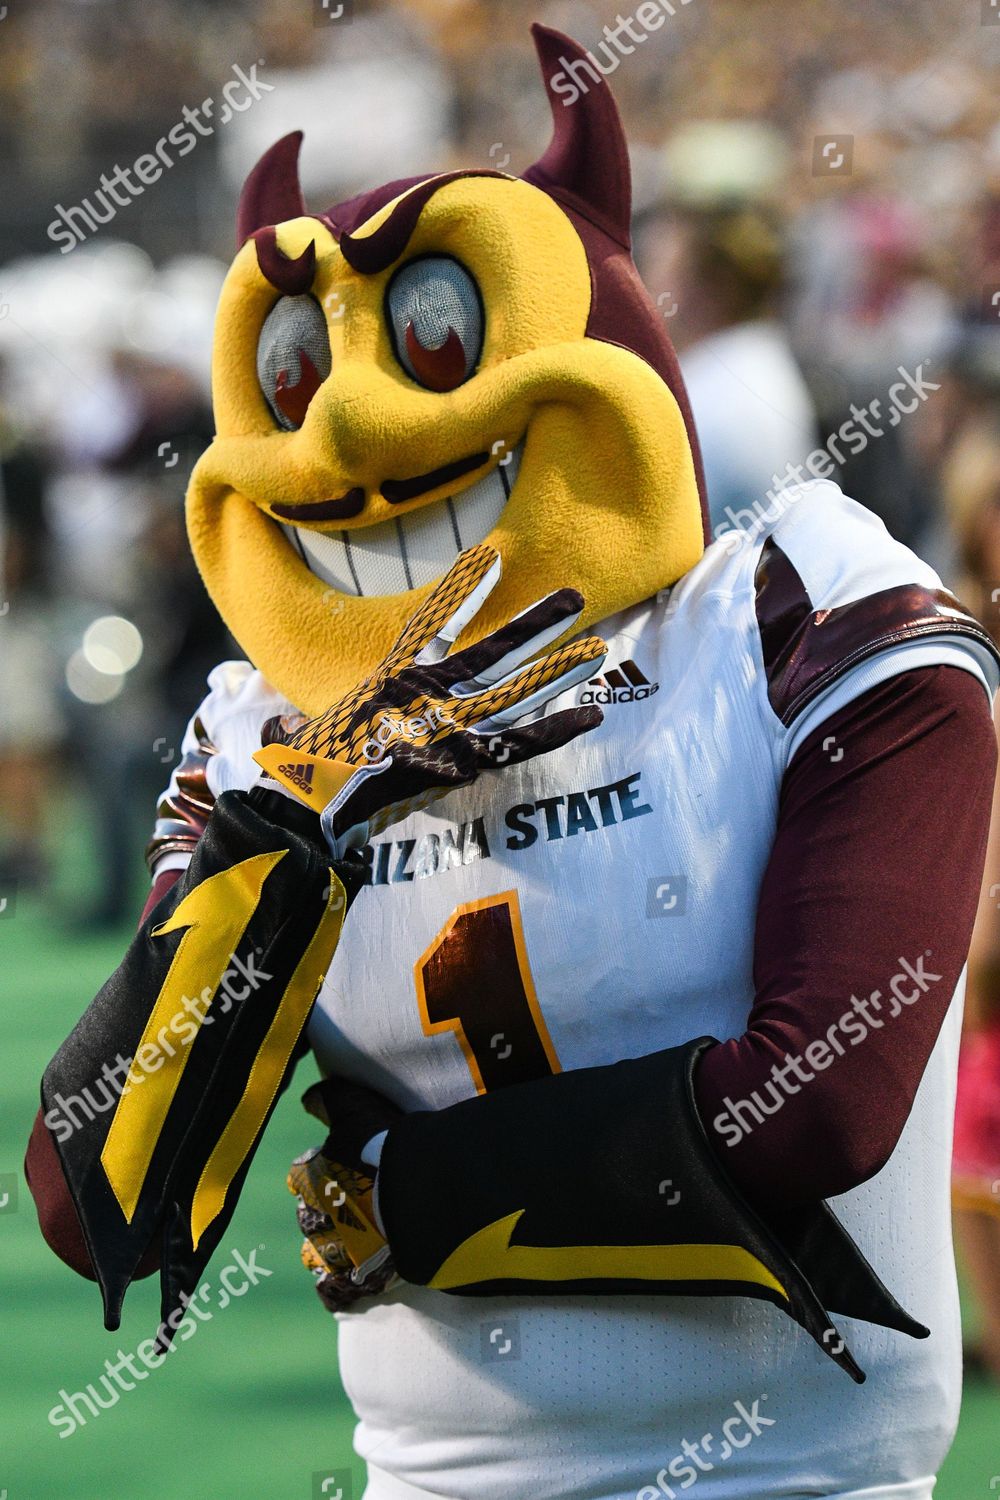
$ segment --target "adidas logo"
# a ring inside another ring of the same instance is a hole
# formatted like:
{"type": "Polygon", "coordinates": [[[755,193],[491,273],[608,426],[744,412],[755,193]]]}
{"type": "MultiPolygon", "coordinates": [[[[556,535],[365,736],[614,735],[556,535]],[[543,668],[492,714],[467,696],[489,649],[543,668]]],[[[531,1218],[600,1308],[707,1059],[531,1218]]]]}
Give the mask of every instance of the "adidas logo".
{"type": "Polygon", "coordinates": [[[283,764],[278,767],[279,772],[283,773],[293,784],[308,795],[313,795],[312,781],[315,767],[311,764],[301,764],[297,765],[283,764]]]}
{"type": "Polygon", "coordinates": [[[606,669],[603,675],[590,680],[581,697],[581,704],[615,704],[646,699],[659,690],[659,682],[651,683],[634,661],[627,659],[615,667],[606,669]]]}

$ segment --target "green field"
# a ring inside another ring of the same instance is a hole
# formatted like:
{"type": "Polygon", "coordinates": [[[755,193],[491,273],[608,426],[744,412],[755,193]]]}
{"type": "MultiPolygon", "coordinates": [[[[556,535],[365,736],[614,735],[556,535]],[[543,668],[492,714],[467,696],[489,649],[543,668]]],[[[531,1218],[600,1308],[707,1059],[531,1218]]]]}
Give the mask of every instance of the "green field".
{"type": "MultiPolygon", "coordinates": [[[[156,1281],[142,1282],[129,1292],[122,1328],[113,1335],[102,1331],[98,1290],[59,1264],[41,1241],[31,1200],[21,1180],[17,1198],[0,1212],[0,1329],[5,1380],[0,1399],[0,1500],[206,1500],[228,1495],[253,1500],[310,1500],[330,1472],[351,1471],[351,1486],[340,1481],[345,1500],[361,1500],[364,1469],[351,1453],[352,1415],[337,1378],[334,1322],[322,1310],[298,1261],[292,1201],[279,1186],[286,1165],[312,1138],[297,1101],[308,1078],[304,1067],[291,1093],[283,1100],[249,1178],[243,1201],[206,1278],[212,1285],[234,1249],[273,1273],[212,1317],[161,1366],[111,1407],[65,1438],[47,1418],[62,1388],[71,1393],[99,1380],[104,1360],[135,1349],[156,1328],[156,1281]]],[[[37,1101],[37,1079],[57,1043],[119,958],[129,933],[71,938],[32,901],[0,916],[0,972],[8,1027],[0,1121],[0,1201],[17,1175],[37,1101]]],[[[1000,1398],[995,1388],[968,1383],[959,1435],[937,1489],[938,1500],[987,1500],[1000,1490],[1000,1398]]],[[[71,864],[62,876],[68,889],[79,888],[71,864]]]]}

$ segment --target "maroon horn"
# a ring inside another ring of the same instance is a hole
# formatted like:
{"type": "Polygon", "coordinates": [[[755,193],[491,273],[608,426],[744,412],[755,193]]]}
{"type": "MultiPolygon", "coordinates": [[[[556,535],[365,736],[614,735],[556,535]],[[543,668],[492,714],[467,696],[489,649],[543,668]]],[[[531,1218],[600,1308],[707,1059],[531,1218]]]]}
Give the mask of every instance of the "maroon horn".
{"type": "Polygon", "coordinates": [[[258,229],[273,226],[307,213],[298,178],[298,158],[303,136],[301,131],[294,131],[276,142],[259,160],[248,176],[241,192],[237,214],[237,238],[239,247],[258,229]]]}
{"type": "Polygon", "coordinates": [[[626,141],[616,103],[595,59],[582,47],[564,34],[535,23],[532,32],[553,117],[553,136],[543,156],[522,175],[526,179],[596,224],[626,249],[630,247],[631,181],[626,141]]]}

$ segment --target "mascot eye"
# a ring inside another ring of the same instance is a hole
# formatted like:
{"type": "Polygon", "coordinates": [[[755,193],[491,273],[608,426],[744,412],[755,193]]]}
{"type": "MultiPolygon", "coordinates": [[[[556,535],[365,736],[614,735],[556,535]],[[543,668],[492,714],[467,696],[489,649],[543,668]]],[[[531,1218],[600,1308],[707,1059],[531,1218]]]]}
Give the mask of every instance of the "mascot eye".
{"type": "Polygon", "coordinates": [[[451,391],[468,379],[478,362],[482,350],[484,315],[478,287],[470,274],[453,258],[431,255],[408,263],[397,272],[388,288],[386,303],[388,321],[396,356],[405,371],[422,386],[436,392],[451,391]]]}
{"type": "Polygon", "coordinates": [[[311,400],[331,370],[331,357],[325,317],[317,302],[309,295],[281,297],[272,308],[261,328],[257,352],[257,374],[261,388],[276,422],[286,431],[301,427],[311,400]]]}

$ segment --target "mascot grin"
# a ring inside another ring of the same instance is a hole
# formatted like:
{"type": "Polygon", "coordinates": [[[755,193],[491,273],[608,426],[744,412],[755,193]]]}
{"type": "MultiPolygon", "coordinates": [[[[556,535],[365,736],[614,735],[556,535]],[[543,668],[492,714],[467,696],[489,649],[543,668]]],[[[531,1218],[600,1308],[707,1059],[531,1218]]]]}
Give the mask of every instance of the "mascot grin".
{"type": "Polygon", "coordinates": [[[493,172],[456,172],[388,185],[314,217],[306,213],[296,177],[300,135],[286,136],[257,165],[244,188],[239,215],[240,250],[224,286],[218,317],[213,376],[218,435],[194,471],[188,502],[189,531],[198,564],[226,623],[269,681],[298,708],[313,714],[371,669],[461,550],[484,540],[500,553],[505,573],[469,636],[477,640],[543,593],[554,571],[587,600],[579,630],[676,582],[702,555],[704,531],[695,443],[674,357],[630,261],[624,139],[604,90],[568,110],[550,87],[567,41],[537,27],[534,34],[556,124],[549,150],[521,179],[493,172]]]}

